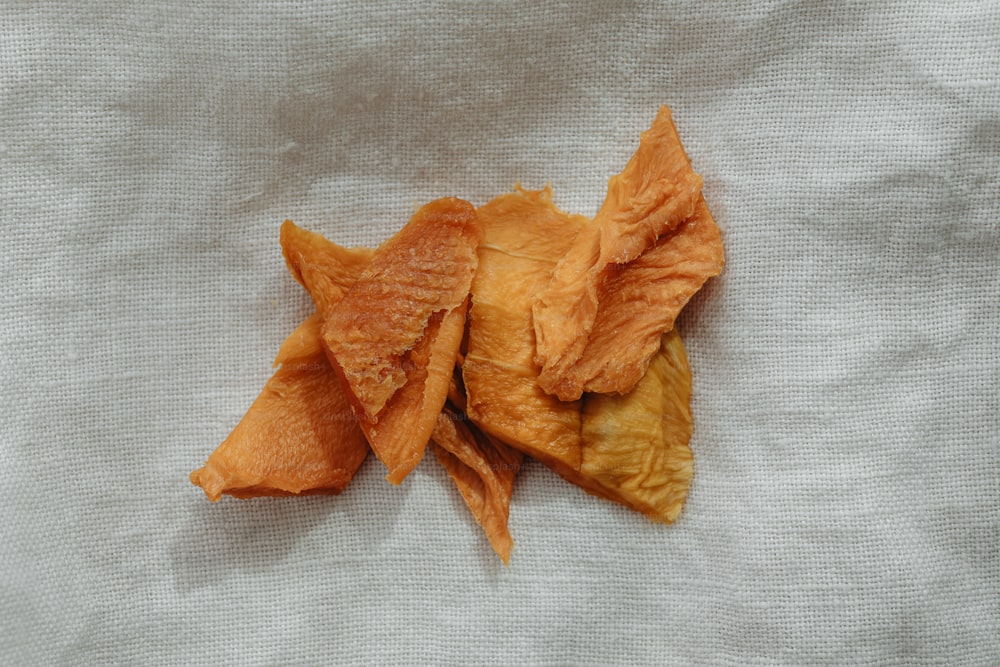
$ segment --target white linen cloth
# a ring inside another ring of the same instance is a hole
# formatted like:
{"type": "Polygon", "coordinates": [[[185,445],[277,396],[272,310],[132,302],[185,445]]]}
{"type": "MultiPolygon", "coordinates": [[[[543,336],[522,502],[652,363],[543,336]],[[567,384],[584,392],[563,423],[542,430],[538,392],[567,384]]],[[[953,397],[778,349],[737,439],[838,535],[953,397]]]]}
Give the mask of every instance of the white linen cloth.
{"type": "Polygon", "coordinates": [[[4,224],[0,476],[0,663],[12,665],[148,664],[941,665],[992,665],[1000,658],[1000,6],[993,2],[632,2],[121,2],[6,0],[0,4],[0,212],[4,224]],[[695,480],[679,523],[666,527],[574,488],[536,462],[519,477],[511,509],[512,563],[504,569],[432,456],[398,489],[371,458],[342,496],[210,502],[186,479],[236,423],[264,383],[279,343],[312,308],[308,296],[286,273],[277,240],[285,217],[344,244],[378,244],[403,224],[417,204],[451,194],[479,204],[515,186],[552,186],[558,206],[592,214],[661,104],[669,104],[724,236],[728,266],[694,300],[679,321],[694,372],[695,480]]]}

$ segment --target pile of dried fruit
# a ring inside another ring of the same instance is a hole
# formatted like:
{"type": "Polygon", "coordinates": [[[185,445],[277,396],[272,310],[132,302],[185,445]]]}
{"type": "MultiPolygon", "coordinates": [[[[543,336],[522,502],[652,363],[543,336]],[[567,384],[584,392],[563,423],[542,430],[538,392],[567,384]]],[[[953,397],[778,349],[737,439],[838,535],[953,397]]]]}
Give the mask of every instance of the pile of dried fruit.
{"type": "Polygon", "coordinates": [[[316,311],[289,336],[278,352],[275,372],[240,423],[191,478],[210,499],[341,492],[371,451],[387,467],[389,481],[398,485],[421,460],[428,445],[450,475],[498,555],[507,563],[513,542],[507,527],[512,486],[526,454],[592,494],[623,504],[661,522],[673,522],[682,508],[692,471],[690,395],[691,378],[681,339],[673,328],[675,318],[694,293],[723,267],[722,239],[701,194],[701,179],[692,171],[667,108],[662,108],[623,172],[610,180],[607,198],[594,219],[563,213],[552,204],[550,191],[515,190],[478,207],[452,197],[425,204],[398,233],[376,249],[346,249],[287,220],[279,233],[287,267],[315,301],[316,311]]]}

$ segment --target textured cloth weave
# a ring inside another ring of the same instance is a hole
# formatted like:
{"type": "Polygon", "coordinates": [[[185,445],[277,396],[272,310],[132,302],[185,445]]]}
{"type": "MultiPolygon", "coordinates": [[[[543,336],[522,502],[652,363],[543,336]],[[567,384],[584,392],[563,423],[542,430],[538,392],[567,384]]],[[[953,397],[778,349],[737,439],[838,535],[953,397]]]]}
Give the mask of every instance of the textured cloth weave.
{"type": "Polygon", "coordinates": [[[0,211],[4,233],[0,384],[0,664],[483,665],[992,665],[1000,655],[1000,12],[995,2],[627,2],[109,2],[0,0],[0,211]],[[535,462],[518,478],[509,521],[516,544],[510,568],[503,568],[433,456],[397,488],[371,458],[342,496],[210,502],[186,479],[237,422],[265,381],[280,342],[312,308],[308,297],[284,270],[277,227],[287,217],[344,245],[376,245],[401,226],[417,205],[444,195],[482,203],[514,187],[552,186],[559,207],[592,215],[662,103],[670,106],[727,246],[727,269],[698,294],[679,321],[694,373],[695,477],[682,518],[669,528],[581,492],[535,462]]]}

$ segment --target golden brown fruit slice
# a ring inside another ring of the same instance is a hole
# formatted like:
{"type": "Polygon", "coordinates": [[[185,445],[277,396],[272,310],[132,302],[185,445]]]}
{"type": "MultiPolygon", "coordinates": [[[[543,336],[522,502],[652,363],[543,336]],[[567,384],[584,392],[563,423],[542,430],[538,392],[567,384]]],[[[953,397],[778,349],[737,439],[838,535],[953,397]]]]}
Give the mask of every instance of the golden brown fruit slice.
{"type": "MultiPolygon", "coordinates": [[[[581,397],[588,379],[569,372],[584,357],[601,307],[601,292],[606,290],[604,284],[618,274],[621,266],[636,259],[694,214],[701,195],[701,178],[692,171],[668,109],[663,107],[649,129],[641,135],[639,147],[622,172],[609,181],[608,195],[594,219],[583,226],[571,246],[555,268],[550,282],[537,296],[533,304],[533,324],[536,335],[536,362],[543,367],[538,382],[544,390],[564,400],[574,400],[581,397]]],[[[634,382],[614,384],[612,390],[624,394],[634,382]]],[[[647,351],[638,363],[644,367],[654,350],[647,351]]],[[[620,350],[613,346],[614,355],[620,360],[620,350]]]]}
{"type": "Polygon", "coordinates": [[[578,469],[580,464],[580,406],[578,402],[565,403],[541,390],[537,383],[538,367],[534,360],[535,342],[531,318],[531,305],[535,295],[548,283],[553,266],[565,253],[584,218],[567,214],[554,207],[549,190],[532,191],[520,190],[499,196],[477,210],[485,237],[479,249],[479,267],[472,283],[472,302],[467,348],[462,370],[467,396],[467,415],[484,431],[554,468],[578,469]]]}
{"type": "Polygon", "coordinates": [[[659,522],[672,523],[682,510],[693,470],[693,460],[689,445],[692,428],[692,418],[690,410],[691,376],[682,341],[678,333],[674,329],[663,336],[658,353],[654,355],[647,371],[629,393],[624,395],[586,394],[583,401],[582,418],[582,461],[580,472],[584,488],[594,493],[622,503],[659,522]]]}
{"type": "Polygon", "coordinates": [[[371,263],[336,306],[327,313],[323,334],[329,350],[356,399],[358,406],[367,419],[376,423],[385,404],[407,381],[405,356],[423,335],[432,314],[457,309],[466,299],[477,262],[476,248],[482,237],[475,210],[468,202],[455,198],[443,198],[424,205],[401,230],[377,249],[371,263]]]}
{"type": "Polygon", "coordinates": [[[287,339],[275,363],[280,365],[241,421],[209,457],[205,466],[193,472],[190,477],[214,501],[227,494],[242,498],[310,493],[338,493],[345,488],[367,455],[368,445],[354,418],[348,401],[327,359],[320,338],[321,317],[313,315],[302,323],[287,339]]]}
{"type": "Polygon", "coordinates": [[[565,385],[582,388],[586,392],[617,393],[636,384],[645,372],[650,360],[659,348],[663,332],[671,330],[680,311],[709,278],[720,273],[724,262],[721,235],[704,201],[700,199],[693,215],[672,232],[660,238],[656,245],[628,264],[616,267],[597,288],[598,307],[594,323],[580,359],[564,368],[558,386],[565,385]]]}
{"type": "Polygon", "coordinates": [[[513,541],[508,528],[509,508],[515,478],[523,463],[523,455],[518,451],[486,435],[473,425],[462,412],[453,408],[447,408],[439,414],[432,436],[432,448],[438,460],[447,471],[479,525],[483,528],[494,550],[506,565],[509,561],[513,541]]]}

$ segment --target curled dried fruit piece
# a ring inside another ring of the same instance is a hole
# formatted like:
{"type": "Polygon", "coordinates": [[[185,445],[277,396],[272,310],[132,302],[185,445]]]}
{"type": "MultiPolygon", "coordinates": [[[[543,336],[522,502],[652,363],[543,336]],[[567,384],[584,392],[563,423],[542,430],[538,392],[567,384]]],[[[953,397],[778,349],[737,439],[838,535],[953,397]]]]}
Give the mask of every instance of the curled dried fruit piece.
{"type": "Polygon", "coordinates": [[[452,407],[440,412],[432,437],[432,448],[439,462],[447,471],[479,525],[483,528],[494,550],[507,565],[513,543],[508,527],[509,507],[515,478],[521,467],[524,458],[520,452],[486,435],[473,425],[461,411],[452,407]]]}
{"type": "Polygon", "coordinates": [[[580,358],[563,369],[563,380],[573,387],[581,387],[585,392],[621,393],[623,389],[634,386],[644,374],[651,358],[659,348],[663,333],[672,329],[677,315],[708,278],[721,272],[724,260],[720,232],[702,198],[692,216],[672,232],[660,238],[657,244],[629,263],[615,267],[598,287],[598,307],[594,323],[580,358]]]}
{"type": "Polygon", "coordinates": [[[190,477],[213,502],[225,494],[243,498],[311,493],[339,493],[345,488],[366,457],[369,449],[364,436],[357,425],[346,397],[326,357],[319,334],[322,321],[318,315],[312,315],[289,336],[276,361],[280,366],[236,427],[209,457],[204,467],[193,472],[190,477]]]}
{"type": "Polygon", "coordinates": [[[462,338],[470,284],[477,265],[476,247],[482,236],[474,207],[458,198],[443,198],[421,207],[404,227],[375,251],[370,263],[338,302],[321,310],[324,319],[323,336],[330,359],[353,398],[353,407],[374,452],[389,470],[387,480],[398,484],[419,463],[444,401],[462,338]]]}
{"type": "MultiPolygon", "coordinates": [[[[626,393],[639,378],[633,373],[608,373],[609,363],[643,369],[655,352],[657,338],[667,331],[688,297],[688,282],[697,282],[695,290],[711,275],[719,273],[714,264],[707,264],[698,279],[681,283],[662,280],[655,285],[663,294],[620,306],[604,298],[634,278],[628,268],[694,216],[700,207],[711,224],[701,194],[701,178],[692,171],[668,109],[664,106],[650,128],[642,134],[639,147],[622,172],[610,180],[607,198],[595,218],[582,226],[573,243],[553,270],[552,279],[533,301],[533,324],[536,336],[536,360],[542,368],[538,381],[541,388],[563,400],[578,400],[585,390],[626,393]],[[658,306],[656,321],[668,323],[656,332],[652,339],[644,339],[645,344],[624,349],[618,344],[610,346],[589,344],[593,338],[610,334],[619,340],[626,340],[629,330],[610,330],[598,321],[621,321],[622,312],[602,317],[601,311],[623,306],[632,315],[636,306],[658,306]],[[595,368],[604,369],[597,380],[595,368]],[[686,298],[677,298],[680,292],[686,292],[686,298]]],[[[721,266],[721,244],[717,247],[721,266]]]]}

